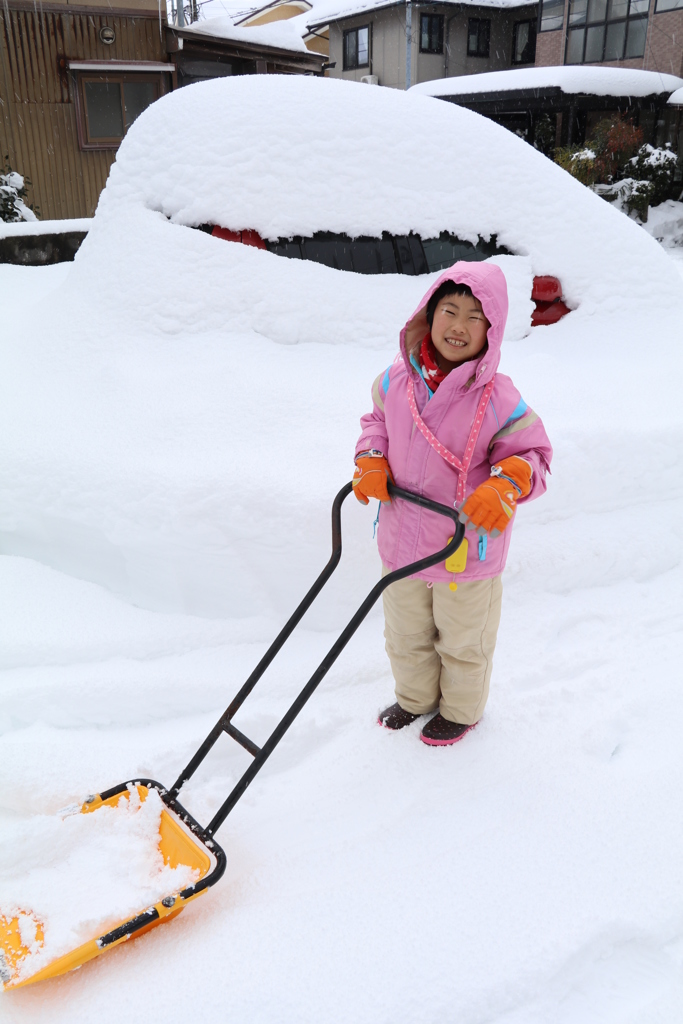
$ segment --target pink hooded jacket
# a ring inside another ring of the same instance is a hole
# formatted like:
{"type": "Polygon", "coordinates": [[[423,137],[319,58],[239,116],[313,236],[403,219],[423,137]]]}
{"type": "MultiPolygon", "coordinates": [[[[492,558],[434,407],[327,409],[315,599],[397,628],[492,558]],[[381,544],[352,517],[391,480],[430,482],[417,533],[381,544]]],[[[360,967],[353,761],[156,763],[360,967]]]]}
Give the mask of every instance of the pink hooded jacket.
{"type": "MultiPolygon", "coordinates": [[[[384,453],[389,462],[396,484],[448,505],[455,505],[458,472],[435,451],[414,424],[407,397],[408,378],[413,377],[417,408],[428,429],[450,452],[462,459],[483,388],[495,375],[495,383],[467,475],[466,496],[490,476],[491,467],[507,457],[518,455],[529,461],[533,470],[531,491],[525,502],[545,492],[545,477],[553,452],[540,418],[528,407],[508,376],[496,373],[508,309],[507,287],[504,275],[496,264],[460,261],[444,272],[428,292],[400,334],[401,351],[392,365],[376,379],[372,387],[373,411],[361,418],[362,431],[355,453],[374,448],[384,453]],[[422,377],[418,362],[408,357],[427,332],[426,306],[433,292],[448,279],[469,285],[491,325],[488,334],[488,349],[476,359],[455,367],[432,395],[422,377]]],[[[453,526],[447,519],[399,499],[380,508],[378,542],[382,561],[391,571],[445,547],[453,526]]],[[[465,571],[456,575],[448,573],[443,562],[418,574],[420,578],[437,582],[464,581],[497,577],[504,568],[512,530],[512,522],[498,538],[480,538],[475,531],[467,530],[468,554],[465,571]]]]}

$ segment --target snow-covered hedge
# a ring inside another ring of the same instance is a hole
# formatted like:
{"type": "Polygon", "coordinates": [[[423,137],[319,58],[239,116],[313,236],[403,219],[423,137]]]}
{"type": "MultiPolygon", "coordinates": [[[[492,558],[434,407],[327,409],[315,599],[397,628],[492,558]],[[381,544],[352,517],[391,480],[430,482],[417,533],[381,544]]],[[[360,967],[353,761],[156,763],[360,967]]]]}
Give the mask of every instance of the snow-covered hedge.
{"type": "Polygon", "coordinates": [[[25,177],[6,166],[4,173],[0,173],[0,220],[5,222],[12,223],[23,221],[33,221],[37,219],[33,210],[26,205],[27,190],[25,177]]]}

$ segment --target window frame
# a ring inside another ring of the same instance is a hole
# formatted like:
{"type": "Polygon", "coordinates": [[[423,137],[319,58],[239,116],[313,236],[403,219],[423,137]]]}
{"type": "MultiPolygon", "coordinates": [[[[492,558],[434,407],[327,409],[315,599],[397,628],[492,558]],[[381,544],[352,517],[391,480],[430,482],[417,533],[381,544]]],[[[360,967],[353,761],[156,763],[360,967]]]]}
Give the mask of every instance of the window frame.
{"type": "Polygon", "coordinates": [[[512,54],[511,65],[520,65],[533,64],[535,61],[536,39],[537,31],[537,19],[525,19],[514,23],[513,28],[513,35],[512,54]],[[529,25],[529,41],[533,43],[533,55],[530,60],[526,61],[520,60],[516,60],[515,56],[517,48],[517,35],[520,25],[529,25]]]}
{"type": "Polygon", "coordinates": [[[586,13],[582,22],[572,22],[572,3],[577,0],[569,0],[564,62],[565,66],[577,66],[597,64],[632,59],[638,59],[644,55],[646,44],[650,11],[653,6],[653,0],[648,0],[647,12],[631,12],[631,6],[641,0],[628,0],[627,12],[623,17],[613,18],[608,17],[610,0],[606,0],[604,18],[590,21],[588,13],[591,0],[586,0],[586,13]],[[645,34],[643,44],[643,53],[634,55],[626,55],[629,39],[629,32],[631,25],[639,22],[645,22],[645,34]],[[607,57],[606,52],[608,28],[617,25],[624,25],[623,42],[621,48],[621,55],[616,57],[607,57]],[[592,28],[604,28],[600,58],[586,61],[586,49],[588,37],[588,31],[592,28]],[[581,56],[581,60],[569,62],[568,57],[570,46],[570,38],[573,31],[583,31],[583,37],[581,56]]]}
{"type": "Polygon", "coordinates": [[[357,26],[343,30],[342,49],[342,66],[343,71],[352,71],[364,68],[370,68],[371,62],[371,50],[372,40],[371,23],[357,26]],[[356,64],[347,64],[347,47],[346,40],[353,33],[357,34],[365,29],[368,33],[367,52],[367,62],[362,64],[358,63],[358,41],[356,40],[356,64]]]}
{"type": "Polygon", "coordinates": [[[564,28],[565,18],[566,0],[561,0],[561,4],[552,0],[542,0],[539,4],[538,16],[537,33],[553,31],[559,31],[564,28]],[[543,21],[544,7],[562,7],[562,16],[560,24],[552,26],[544,26],[543,21]]]}
{"type": "Polygon", "coordinates": [[[80,149],[84,151],[107,150],[117,150],[128,131],[125,121],[125,103],[123,85],[132,82],[150,83],[156,86],[156,94],[154,102],[167,92],[166,74],[156,71],[121,71],[95,68],[91,70],[74,72],[76,77],[75,90],[78,140],[80,149]],[[121,110],[125,133],[120,137],[91,137],[90,133],[85,88],[88,82],[118,83],[121,102],[121,110]]]}
{"type": "Polygon", "coordinates": [[[490,58],[491,18],[468,18],[467,37],[467,57],[490,58]],[[477,26],[477,49],[474,53],[470,48],[470,42],[472,27],[475,23],[477,26]],[[486,26],[485,32],[486,40],[486,52],[481,52],[479,48],[481,41],[481,26],[486,26]]]}
{"type": "Polygon", "coordinates": [[[444,14],[425,12],[420,12],[420,23],[419,52],[422,53],[437,55],[443,54],[444,50],[444,14]],[[437,34],[438,42],[438,48],[423,48],[423,23],[424,19],[429,19],[430,27],[427,33],[429,40],[433,39],[431,29],[433,22],[438,22],[438,30],[437,34]]]}

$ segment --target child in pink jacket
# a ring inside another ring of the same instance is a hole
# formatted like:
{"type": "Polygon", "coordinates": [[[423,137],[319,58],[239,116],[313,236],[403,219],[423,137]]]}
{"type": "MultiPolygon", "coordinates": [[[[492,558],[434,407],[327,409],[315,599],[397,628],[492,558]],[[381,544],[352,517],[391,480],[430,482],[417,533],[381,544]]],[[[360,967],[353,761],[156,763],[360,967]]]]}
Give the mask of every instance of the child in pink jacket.
{"type": "Polygon", "coordinates": [[[392,584],[383,594],[386,647],[394,677],[397,702],[381,712],[378,723],[395,731],[438,709],[422,730],[420,739],[433,746],[458,742],[480,720],[486,703],[501,608],[501,583],[516,506],[543,493],[553,451],[539,417],[527,406],[509,377],[497,372],[508,307],[506,280],[500,268],[490,263],[458,262],[438,278],[400,334],[401,352],[395,361],[372,385],[373,411],[364,416],[355,458],[354,493],[366,505],[371,497],[382,501],[378,539],[384,574],[446,547],[449,527],[443,517],[401,500],[391,502],[386,480],[460,510],[460,519],[467,523],[466,540],[449,561],[392,584]]]}

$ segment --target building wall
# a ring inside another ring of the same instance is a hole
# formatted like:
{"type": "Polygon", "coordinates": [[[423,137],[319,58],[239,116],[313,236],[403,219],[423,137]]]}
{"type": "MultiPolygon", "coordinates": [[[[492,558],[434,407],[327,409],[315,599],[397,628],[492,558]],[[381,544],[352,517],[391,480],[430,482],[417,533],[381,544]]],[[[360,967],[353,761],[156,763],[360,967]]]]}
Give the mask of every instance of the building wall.
{"type": "MultiPolygon", "coordinates": [[[[683,77],[683,9],[658,13],[653,13],[656,0],[651,0],[644,57],[595,64],[591,66],[619,67],[659,71],[683,77]]],[[[551,66],[564,64],[565,46],[569,1],[565,2],[565,20],[563,29],[537,34],[536,66],[551,66]]]]}
{"type": "Polygon", "coordinates": [[[92,216],[115,155],[115,150],[81,151],[78,144],[73,77],[59,64],[60,59],[94,59],[165,60],[164,41],[157,8],[144,10],[141,0],[126,0],[131,5],[125,9],[110,8],[105,0],[96,0],[90,7],[77,9],[64,3],[44,3],[40,6],[18,0],[6,0],[0,7],[0,163],[7,155],[12,169],[32,179],[29,202],[37,206],[41,220],[92,216]],[[106,25],[114,28],[117,40],[108,46],[99,41],[99,29],[106,25]]]}
{"type": "MultiPolygon", "coordinates": [[[[512,11],[503,11],[485,7],[471,7],[454,13],[453,6],[426,5],[412,9],[411,84],[457,75],[472,74],[512,67],[513,26],[516,21],[531,20],[537,17],[537,6],[517,8],[512,11]],[[420,13],[440,13],[444,15],[444,52],[440,54],[419,53],[420,13]],[[467,56],[468,18],[487,18],[491,20],[490,53],[488,58],[467,56]]],[[[373,74],[378,76],[380,85],[404,89],[406,84],[406,7],[401,5],[330,23],[329,61],[336,61],[336,68],[330,72],[331,76],[358,81],[365,75],[373,74]],[[362,26],[372,24],[370,68],[343,71],[343,32],[348,29],[362,26]]]]}

